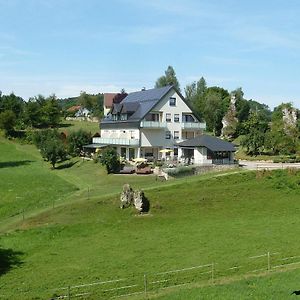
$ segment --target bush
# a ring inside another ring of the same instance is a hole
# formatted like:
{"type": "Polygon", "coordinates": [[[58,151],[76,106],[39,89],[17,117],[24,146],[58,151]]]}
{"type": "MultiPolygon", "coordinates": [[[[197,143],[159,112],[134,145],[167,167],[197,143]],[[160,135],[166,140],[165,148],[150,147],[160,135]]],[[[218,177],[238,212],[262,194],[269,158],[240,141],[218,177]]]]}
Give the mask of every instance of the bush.
{"type": "Polygon", "coordinates": [[[163,170],[169,175],[175,177],[186,176],[190,175],[194,175],[195,173],[196,168],[193,166],[183,166],[179,167],[167,169],[163,170]]]}
{"type": "Polygon", "coordinates": [[[300,157],[295,155],[289,155],[291,156],[279,157],[274,159],[273,162],[276,163],[299,163],[300,161],[300,157]]]}
{"type": "Polygon", "coordinates": [[[100,158],[100,162],[101,164],[106,166],[106,169],[108,174],[113,173],[118,173],[120,170],[120,161],[117,153],[115,149],[111,147],[108,147],[103,151],[101,156],[100,158]]]}

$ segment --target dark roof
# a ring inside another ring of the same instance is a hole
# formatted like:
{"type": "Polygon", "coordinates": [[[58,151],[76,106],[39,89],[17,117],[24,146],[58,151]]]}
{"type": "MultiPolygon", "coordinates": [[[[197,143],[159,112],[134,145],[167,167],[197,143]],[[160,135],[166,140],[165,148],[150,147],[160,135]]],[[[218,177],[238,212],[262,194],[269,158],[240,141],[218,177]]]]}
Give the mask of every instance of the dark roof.
{"type": "Polygon", "coordinates": [[[232,143],[222,140],[222,139],[207,135],[201,135],[191,139],[189,139],[179,143],[177,144],[181,147],[205,147],[215,152],[216,151],[228,151],[233,152],[235,151],[235,147],[232,143]]]}
{"type": "MultiPolygon", "coordinates": [[[[135,122],[143,119],[148,112],[174,87],[171,85],[160,88],[157,88],[135,92],[128,94],[121,102],[117,104],[113,104],[112,114],[119,113],[133,113],[125,122],[135,122]]],[[[111,116],[108,115],[101,123],[105,124],[111,122],[115,123],[117,122],[112,120],[111,116]]]]}
{"type": "Polygon", "coordinates": [[[127,95],[127,96],[122,102],[122,103],[135,102],[142,102],[147,101],[160,100],[173,86],[171,85],[163,87],[139,91],[137,92],[133,92],[127,95]]]}

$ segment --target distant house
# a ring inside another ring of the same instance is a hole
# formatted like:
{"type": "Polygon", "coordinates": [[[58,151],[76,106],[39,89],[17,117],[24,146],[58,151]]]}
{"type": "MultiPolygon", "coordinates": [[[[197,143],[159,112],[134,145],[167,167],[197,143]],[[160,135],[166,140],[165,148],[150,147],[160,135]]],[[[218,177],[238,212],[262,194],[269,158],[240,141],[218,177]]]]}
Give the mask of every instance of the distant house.
{"type": "Polygon", "coordinates": [[[70,120],[90,120],[91,118],[91,112],[87,109],[79,105],[75,105],[77,106],[73,106],[67,109],[67,112],[71,113],[74,117],[68,117],[65,119],[70,120]]]}
{"type": "Polygon", "coordinates": [[[75,113],[75,117],[87,117],[85,118],[90,117],[91,113],[90,110],[89,110],[86,108],[80,107],[80,109],[75,113]]]}
{"type": "Polygon", "coordinates": [[[74,113],[80,110],[81,108],[81,106],[79,105],[74,105],[76,106],[72,106],[67,109],[68,112],[73,113],[74,113]]]}

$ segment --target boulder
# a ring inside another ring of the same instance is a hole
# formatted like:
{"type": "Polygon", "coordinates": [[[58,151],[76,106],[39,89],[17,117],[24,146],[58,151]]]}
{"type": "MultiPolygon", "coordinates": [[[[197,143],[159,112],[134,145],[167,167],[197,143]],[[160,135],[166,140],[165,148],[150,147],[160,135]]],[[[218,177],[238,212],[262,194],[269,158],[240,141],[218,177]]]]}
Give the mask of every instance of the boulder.
{"type": "Polygon", "coordinates": [[[122,194],[121,192],[120,199],[121,203],[120,208],[123,209],[129,207],[133,202],[133,197],[134,193],[132,189],[129,184],[124,184],[123,187],[122,194]]]}
{"type": "Polygon", "coordinates": [[[145,196],[143,191],[139,190],[138,190],[134,192],[134,205],[135,207],[139,213],[145,213],[149,212],[150,207],[150,203],[148,199],[145,196]]]}

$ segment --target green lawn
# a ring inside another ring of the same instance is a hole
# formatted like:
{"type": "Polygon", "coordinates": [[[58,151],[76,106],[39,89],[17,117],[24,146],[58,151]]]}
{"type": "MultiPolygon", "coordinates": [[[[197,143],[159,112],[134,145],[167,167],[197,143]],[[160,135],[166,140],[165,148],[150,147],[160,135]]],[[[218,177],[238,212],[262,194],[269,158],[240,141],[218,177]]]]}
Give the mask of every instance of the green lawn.
{"type": "Polygon", "coordinates": [[[75,131],[82,129],[86,131],[90,132],[93,134],[98,133],[100,132],[99,123],[99,122],[78,121],[71,121],[63,120],[60,127],[59,128],[60,130],[68,132],[75,131]]]}
{"type": "Polygon", "coordinates": [[[234,299],[253,300],[270,300],[268,299],[276,300],[293,299],[297,297],[290,294],[294,291],[300,289],[300,274],[299,270],[292,270],[287,272],[273,274],[263,277],[259,277],[244,279],[233,282],[221,283],[217,285],[202,287],[192,287],[188,289],[186,288],[181,289],[177,288],[167,292],[160,292],[158,295],[152,294],[150,299],[165,300],[197,299],[206,300],[230,300],[234,299]]]}
{"type": "MultiPolygon", "coordinates": [[[[271,259],[271,265],[279,264],[281,258],[300,255],[298,238],[300,231],[300,174],[290,170],[258,173],[213,174],[174,181],[159,183],[151,176],[132,176],[106,175],[102,167],[92,162],[79,161],[70,168],[51,171],[49,165],[41,161],[38,152],[29,146],[22,146],[1,142],[0,149],[2,154],[0,163],[1,205],[0,244],[8,261],[6,269],[0,273],[0,299],[47,299],[56,292],[66,294],[66,290],[57,290],[58,287],[116,279],[127,279],[119,284],[107,284],[107,289],[129,285],[139,285],[127,289],[107,292],[102,297],[143,290],[144,274],[147,274],[149,292],[173,283],[179,284],[185,281],[208,284],[211,273],[201,274],[198,268],[186,272],[157,275],[161,272],[214,263],[214,280],[238,278],[255,269],[266,268],[266,258],[250,260],[249,257],[269,252],[278,252],[271,259]],[[138,216],[133,209],[120,210],[118,194],[124,182],[130,182],[135,187],[144,188],[151,203],[150,215],[138,216]],[[10,216],[22,209],[25,204],[29,212],[24,219],[10,216]],[[12,167],[5,167],[11,161],[19,162],[25,160],[31,161],[19,163],[12,167]],[[39,186],[45,197],[38,197],[41,191],[35,191],[39,186]],[[233,265],[242,267],[228,271],[233,265]],[[152,282],[170,280],[156,284],[152,282]],[[7,200],[1,200],[11,193],[7,200]],[[56,205],[52,209],[53,198],[56,205]]],[[[296,281],[289,278],[299,278],[300,272],[295,271],[282,274],[283,287],[279,285],[281,274],[261,279],[249,279],[225,285],[187,289],[170,290],[170,294],[158,294],[159,299],[249,299],[253,290],[259,290],[261,296],[252,299],[278,299],[265,297],[271,289],[277,289],[282,296],[292,288],[297,289],[296,281]],[[225,294],[224,298],[217,298],[218,292],[225,294]],[[235,297],[237,290],[241,296],[235,297]]],[[[81,289],[71,289],[72,294],[90,292],[86,299],[98,299],[105,286],[92,286],[81,289]]],[[[211,271],[209,266],[202,271],[211,271]]]]}

